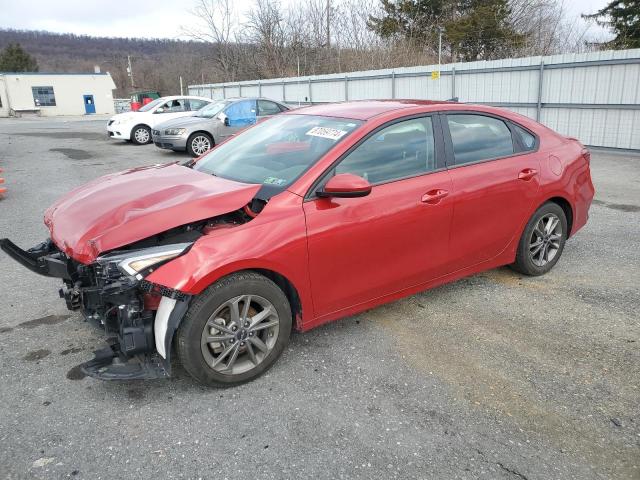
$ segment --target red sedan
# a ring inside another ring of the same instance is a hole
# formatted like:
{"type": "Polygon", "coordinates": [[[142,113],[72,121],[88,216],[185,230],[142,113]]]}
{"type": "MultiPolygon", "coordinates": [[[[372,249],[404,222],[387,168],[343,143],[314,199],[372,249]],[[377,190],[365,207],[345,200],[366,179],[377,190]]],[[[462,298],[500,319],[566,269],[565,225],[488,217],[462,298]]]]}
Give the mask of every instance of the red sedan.
{"type": "Polygon", "coordinates": [[[104,379],[148,378],[168,376],[172,347],[189,373],[206,385],[227,385],[250,381],[270,368],[284,349],[293,328],[304,331],[324,323],[488,269],[508,264],[525,275],[544,275],[558,262],[567,239],[585,225],[594,191],[590,176],[590,153],[575,139],[564,137],[523,116],[495,108],[443,102],[407,101],[366,101],[308,107],[287,112],[256,125],[190,163],[151,166],[102,177],[65,195],[44,214],[51,238],[26,252],[7,239],[0,241],[3,250],[36,273],[64,279],[60,294],[69,306],[108,331],[111,345],[82,366],[87,374],[104,379]]]}

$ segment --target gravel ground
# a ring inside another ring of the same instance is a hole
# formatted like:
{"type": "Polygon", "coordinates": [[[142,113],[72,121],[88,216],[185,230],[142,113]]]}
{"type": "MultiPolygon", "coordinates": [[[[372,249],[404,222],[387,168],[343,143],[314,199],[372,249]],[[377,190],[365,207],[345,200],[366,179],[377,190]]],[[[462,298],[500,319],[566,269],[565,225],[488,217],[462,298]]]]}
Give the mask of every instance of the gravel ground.
{"type": "MultiPolygon", "coordinates": [[[[57,295],[58,281],[34,275],[0,253],[0,366],[0,478],[292,478],[551,479],[640,478],[640,220],[640,155],[593,151],[592,170],[597,192],[589,224],[569,242],[557,267],[544,277],[524,278],[506,268],[489,271],[302,334],[295,334],[283,357],[268,374],[250,384],[227,390],[204,389],[179,370],[173,379],[143,382],[106,383],[83,377],[75,366],[91,357],[91,351],[102,344],[101,334],[67,310],[57,295]]],[[[105,136],[105,119],[24,119],[0,119],[1,166],[9,193],[0,202],[0,233],[26,248],[46,238],[42,211],[62,193],[101,174],[134,166],[184,157],[155,148],[110,141],[105,136]]]]}

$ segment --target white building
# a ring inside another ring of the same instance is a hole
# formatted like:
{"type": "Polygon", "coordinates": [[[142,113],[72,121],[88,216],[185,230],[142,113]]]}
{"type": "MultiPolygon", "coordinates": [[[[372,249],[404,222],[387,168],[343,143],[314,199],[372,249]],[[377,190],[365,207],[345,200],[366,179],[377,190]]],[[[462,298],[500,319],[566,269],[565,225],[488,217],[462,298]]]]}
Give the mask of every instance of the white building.
{"type": "Polygon", "coordinates": [[[116,87],[109,73],[66,74],[48,73],[0,73],[0,117],[19,116],[25,113],[34,113],[44,116],[97,114],[114,114],[113,91],[116,87]]]}

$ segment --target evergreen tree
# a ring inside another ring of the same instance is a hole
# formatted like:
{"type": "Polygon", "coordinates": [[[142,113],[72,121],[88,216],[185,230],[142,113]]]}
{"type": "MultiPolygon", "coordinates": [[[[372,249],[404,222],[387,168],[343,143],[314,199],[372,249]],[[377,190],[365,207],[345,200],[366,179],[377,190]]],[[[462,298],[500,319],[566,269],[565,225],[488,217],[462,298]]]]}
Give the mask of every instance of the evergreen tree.
{"type": "Polygon", "coordinates": [[[598,25],[602,26],[609,27],[616,36],[608,45],[617,48],[640,48],[640,0],[614,0],[599,11],[591,15],[583,15],[584,18],[595,20],[598,25]]]}
{"type": "Polygon", "coordinates": [[[457,13],[456,17],[445,24],[445,34],[454,58],[465,61],[485,60],[508,57],[513,51],[522,47],[526,39],[526,35],[517,32],[511,22],[511,10],[507,0],[463,0],[458,2],[454,9],[457,13]]]}
{"type": "Polygon", "coordinates": [[[0,54],[0,71],[9,72],[38,72],[38,66],[36,60],[23,50],[20,44],[10,44],[0,54]]]}
{"type": "Polygon", "coordinates": [[[420,43],[434,54],[437,54],[439,28],[444,28],[443,43],[443,50],[450,52],[452,59],[468,61],[482,59],[492,59],[507,56],[516,48],[524,43],[526,36],[517,32],[511,22],[511,11],[507,0],[380,0],[384,13],[381,17],[369,16],[368,28],[384,38],[401,38],[420,43]]]}

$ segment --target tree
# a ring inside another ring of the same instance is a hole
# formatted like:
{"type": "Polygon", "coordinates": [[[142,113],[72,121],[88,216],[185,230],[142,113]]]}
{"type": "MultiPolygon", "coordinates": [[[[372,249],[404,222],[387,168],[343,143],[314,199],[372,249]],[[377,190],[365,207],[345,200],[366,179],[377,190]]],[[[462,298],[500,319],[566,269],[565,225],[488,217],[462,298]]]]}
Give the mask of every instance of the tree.
{"type": "Polygon", "coordinates": [[[616,36],[613,40],[606,43],[616,48],[640,48],[640,0],[614,0],[596,13],[589,15],[583,15],[584,18],[594,20],[601,26],[609,27],[616,36]]]}
{"type": "Polygon", "coordinates": [[[512,22],[511,9],[507,0],[465,0],[458,2],[454,10],[456,17],[445,23],[445,37],[450,46],[453,59],[468,61],[493,59],[506,57],[523,46],[527,36],[516,31],[512,22]]]}
{"type": "Polygon", "coordinates": [[[184,34],[199,42],[204,42],[211,45],[211,59],[222,74],[225,81],[238,81],[238,75],[243,57],[240,43],[238,39],[236,27],[238,15],[233,0],[198,0],[191,13],[200,21],[193,25],[182,28],[184,34]]]}
{"type": "Polygon", "coordinates": [[[378,17],[374,16],[369,17],[368,27],[384,38],[401,38],[417,44],[432,54],[437,54],[439,29],[444,27],[443,46],[444,50],[449,52],[452,60],[459,59],[466,60],[491,59],[506,55],[513,50],[514,45],[522,44],[527,35],[517,32],[512,22],[512,12],[507,0],[380,0],[384,14],[378,17]]]}
{"type": "Polygon", "coordinates": [[[373,15],[369,16],[368,28],[375,32],[383,38],[402,38],[418,44],[424,44],[428,46],[437,44],[438,34],[437,27],[442,25],[451,18],[451,11],[448,7],[453,2],[446,0],[380,0],[384,15],[379,17],[373,15]]]}
{"type": "Polygon", "coordinates": [[[38,65],[35,59],[28,54],[18,43],[14,44],[10,43],[0,55],[0,71],[11,72],[38,72],[38,65]]]}

